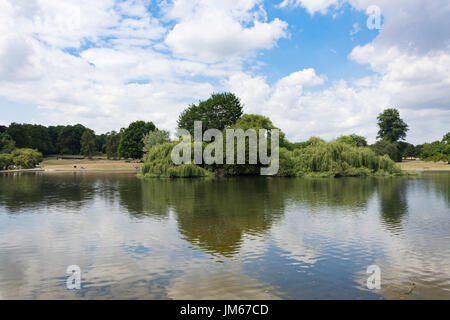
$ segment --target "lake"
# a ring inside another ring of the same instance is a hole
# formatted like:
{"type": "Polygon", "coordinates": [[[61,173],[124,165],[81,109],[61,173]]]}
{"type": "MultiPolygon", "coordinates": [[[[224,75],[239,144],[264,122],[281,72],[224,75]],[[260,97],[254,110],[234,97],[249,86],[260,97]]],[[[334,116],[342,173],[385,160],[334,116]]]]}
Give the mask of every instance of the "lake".
{"type": "Polygon", "coordinates": [[[0,174],[0,299],[416,299],[450,299],[450,172],[434,172],[411,178],[350,178],[328,179],[276,178],[253,177],[241,178],[168,180],[160,179],[141,181],[132,174],[55,173],[0,174]],[[67,268],[76,264],[81,270],[81,290],[66,289],[67,268]],[[381,289],[368,290],[366,282],[369,276],[367,267],[377,265],[381,273],[381,289]]]}

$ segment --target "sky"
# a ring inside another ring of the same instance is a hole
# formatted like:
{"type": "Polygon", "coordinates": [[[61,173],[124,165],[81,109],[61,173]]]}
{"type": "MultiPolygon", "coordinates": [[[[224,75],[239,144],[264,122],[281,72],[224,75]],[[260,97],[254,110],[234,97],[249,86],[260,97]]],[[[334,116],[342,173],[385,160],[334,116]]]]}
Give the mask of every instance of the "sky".
{"type": "Polygon", "coordinates": [[[211,93],[229,91],[240,97],[244,105],[244,112],[268,116],[276,126],[282,129],[290,141],[304,141],[313,135],[329,140],[345,134],[357,133],[374,142],[378,131],[376,117],[384,109],[395,106],[409,126],[407,141],[415,144],[439,140],[450,128],[450,2],[445,0],[278,0],[272,1],[254,0],[0,0],[0,124],[7,125],[12,122],[52,125],[80,123],[95,130],[97,134],[119,129],[136,120],[153,121],[158,128],[174,132],[178,116],[188,105],[208,98],[211,93]],[[382,25],[378,28],[369,28],[373,23],[368,7],[379,7],[382,25]]]}

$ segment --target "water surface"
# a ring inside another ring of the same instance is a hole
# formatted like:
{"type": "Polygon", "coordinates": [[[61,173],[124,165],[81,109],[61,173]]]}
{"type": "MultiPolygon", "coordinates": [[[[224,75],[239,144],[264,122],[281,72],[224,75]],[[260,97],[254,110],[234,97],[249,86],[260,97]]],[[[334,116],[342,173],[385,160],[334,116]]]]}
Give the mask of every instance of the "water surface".
{"type": "Polygon", "coordinates": [[[0,299],[303,299],[450,299],[450,173],[423,173],[419,178],[347,178],[337,179],[251,178],[174,180],[156,179],[143,182],[131,174],[42,174],[0,175],[0,299]],[[77,264],[82,270],[82,290],[66,290],[66,267],[77,264]],[[381,290],[368,290],[366,269],[371,265],[379,265],[382,275],[381,290]]]}

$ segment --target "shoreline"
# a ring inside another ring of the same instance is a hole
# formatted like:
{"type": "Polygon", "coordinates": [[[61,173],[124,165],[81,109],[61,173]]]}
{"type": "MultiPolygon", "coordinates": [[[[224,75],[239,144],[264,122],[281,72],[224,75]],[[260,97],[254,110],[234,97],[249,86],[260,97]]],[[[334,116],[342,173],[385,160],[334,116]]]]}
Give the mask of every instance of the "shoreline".
{"type": "Polygon", "coordinates": [[[141,170],[113,169],[92,169],[88,170],[66,169],[21,169],[19,170],[0,170],[0,173],[38,173],[36,172],[43,173],[139,173],[140,171],[141,170]]]}
{"type": "Polygon", "coordinates": [[[28,172],[45,172],[45,169],[44,169],[38,168],[40,169],[23,169],[7,170],[0,170],[0,173],[11,173],[28,172]]]}
{"type": "MultiPolygon", "coordinates": [[[[57,173],[108,173],[112,174],[117,173],[133,173],[137,174],[141,173],[143,163],[133,162],[127,162],[123,160],[109,160],[103,159],[101,160],[48,160],[44,160],[40,168],[8,170],[0,170],[0,173],[20,173],[24,172],[57,173]]],[[[428,162],[420,160],[406,160],[396,164],[405,172],[450,172],[450,164],[443,162],[428,162]]]]}

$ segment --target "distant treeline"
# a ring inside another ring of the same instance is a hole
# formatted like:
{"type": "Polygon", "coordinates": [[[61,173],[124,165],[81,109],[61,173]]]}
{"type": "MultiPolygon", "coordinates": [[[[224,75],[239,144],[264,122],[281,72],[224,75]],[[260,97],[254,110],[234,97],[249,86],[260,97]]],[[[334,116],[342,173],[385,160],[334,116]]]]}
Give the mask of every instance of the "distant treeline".
{"type": "MultiPolygon", "coordinates": [[[[52,126],[46,127],[41,125],[31,124],[25,124],[11,123],[9,127],[4,127],[0,129],[2,131],[4,140],[10,137],[14,142],[16,148],[26,148],[37,149],[45,155],[52,154],[80,154],[81,150],[81,138],[84,132],[89,129],[80,124],[64,126],[52,126]]],[[[100,152],[104,152],[106,141],[106,135],[96,135],[95,138],[96,151],[100,152]]]]}
{"type": "Polygon", "coordinates": [[[12,153],[16,149],[25,149],[25,148],[37,150],[44,155],[80,155],[90,157],[97,154],[106,154],[110,158],[131,158],[138,159],[142,157],[143,153],[143,144],[142,139],[145,134],[156,129],[153,123],[141,121],[135,121],[127,128],[122,128],[120,132],[112,131],[105,134],[96,135],[93,130],[86,127],[80,124],[63,126],[46,126],[34,124],[27,124],[11,123],[8,127],[4,126],[0,126],[0,154],[12,153]]]}

